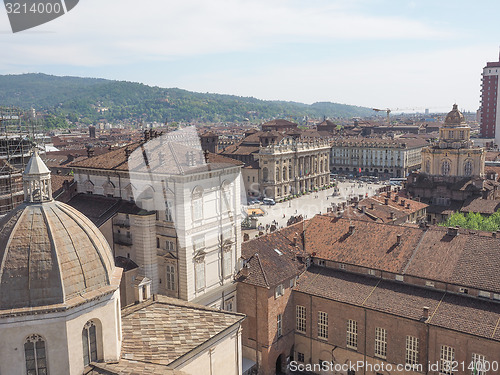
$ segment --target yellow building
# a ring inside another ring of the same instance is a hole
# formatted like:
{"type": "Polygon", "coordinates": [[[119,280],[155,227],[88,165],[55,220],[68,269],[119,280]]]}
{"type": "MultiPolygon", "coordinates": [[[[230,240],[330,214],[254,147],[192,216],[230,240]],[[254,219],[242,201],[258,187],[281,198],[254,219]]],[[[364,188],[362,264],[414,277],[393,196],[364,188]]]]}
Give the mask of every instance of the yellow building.
{"type": "Polygon", "coordinates": [[[483,177],[484,173],[485,155],[485,148],[475,147],[470,139],[470,127],[466,122],[463,114],[458,110],[458,106],[454,103],[452,111],[447,114],[444,124],[440,129],[439,140],[431,146],[422,149],[422,170],[428,175],[434,176],[459,177],[483,177]]]}

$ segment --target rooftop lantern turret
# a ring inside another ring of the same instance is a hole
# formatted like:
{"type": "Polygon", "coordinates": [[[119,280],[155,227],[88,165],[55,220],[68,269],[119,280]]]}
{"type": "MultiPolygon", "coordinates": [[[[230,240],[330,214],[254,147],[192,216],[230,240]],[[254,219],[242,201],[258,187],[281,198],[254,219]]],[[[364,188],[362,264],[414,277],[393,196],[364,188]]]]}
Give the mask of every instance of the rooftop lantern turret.
{"type": "Polygon", "coordinates": [[[35,149],[23,173],[23,185],[25,202],[30,203],[38,203],[47,202],[52,200],[51,175],[50,171],[39,155],[37,150],[35,149]]]}

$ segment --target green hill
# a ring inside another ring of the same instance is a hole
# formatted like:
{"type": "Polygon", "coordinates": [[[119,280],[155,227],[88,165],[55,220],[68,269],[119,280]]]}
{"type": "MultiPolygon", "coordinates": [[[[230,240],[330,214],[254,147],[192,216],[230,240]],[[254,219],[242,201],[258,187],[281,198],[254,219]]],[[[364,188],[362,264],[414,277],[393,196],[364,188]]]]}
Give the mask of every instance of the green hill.
{"type": "MultiPolygon", "coordinates": [[[[265,101],[249,97],[191,92],[182,89],[153,87],[138,83],[91,78],[63,77],[40,74],[23,74],[19,75],[0,75],[0,106],[15,106],[27,109],[32,107],[40,111],[45,111],[59,120],[66,119],[72,122],[81,121],[85,123],[91,123],[101,119],[113,122],[124,120],[170,122],[189,122],[193,121],[206,122],[241,122],[245,121],[258,122],[274,118],[287,118],[300,119],[306,116],[317,118],[325,116],[332,118],[340,117],[367,116],[374,113],[368,108],[325,102],[309,105],[295,102],[275,101],[265,101]]],[[[61,121],[51,121],[46,126],[61,126],[61,121]]]]}

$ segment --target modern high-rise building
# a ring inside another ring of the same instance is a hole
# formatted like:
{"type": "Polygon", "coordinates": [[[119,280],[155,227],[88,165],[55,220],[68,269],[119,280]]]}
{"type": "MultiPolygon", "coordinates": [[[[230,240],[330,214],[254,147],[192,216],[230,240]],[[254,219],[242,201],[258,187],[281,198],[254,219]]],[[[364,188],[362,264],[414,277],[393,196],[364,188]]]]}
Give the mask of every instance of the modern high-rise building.
{"type": "Polygon", "coordinates": [[[481,101],[481,119],[480,117],[481,136],[485,138],[494,138],[497,145],[500,145],[500,113],[497,112],[500,107],[499,85],[500,65],[500,57],[498,62],[487,62],[487,65],[483,69],[482,78],[481,101]]]}

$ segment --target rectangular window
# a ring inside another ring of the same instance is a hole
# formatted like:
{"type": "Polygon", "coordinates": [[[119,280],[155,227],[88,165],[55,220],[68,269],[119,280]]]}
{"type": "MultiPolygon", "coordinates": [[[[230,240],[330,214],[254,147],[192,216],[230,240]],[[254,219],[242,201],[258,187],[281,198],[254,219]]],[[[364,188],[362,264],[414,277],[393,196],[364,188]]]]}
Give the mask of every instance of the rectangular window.
{"type": "Polygon", "coordinates": [[[479,354],[475,353],[472,353],[472,360],[470,365],[471,371],[471,375],[485,375],[486,373],[485,369],[487,369],[486,359],[484,355],[479,354]]]}
{"type": "Polygon", "coordinates": [[[304,353],[299,352],[298,351],[297,356],[298,361],[304,363],[304,353]]]}
{"type": "Polygon", "coordinates": [[[173,221],[172,210],[172,202],[168,201],[165,202],[166,206],[165,215],[165,220],[171,222],[173,221]]]}
{"type": "Polygon", "coordinates": [[[406,355],[405,360],[407,365],[408,364],[413,365],[418,363],[419,343],[419,341],[417,337],[410,336],[406,336],[406,355]]]}
{"type": "Polygon", "coordinates": [[[226,278],[232,275],[232,252],[230,251],[224,251],[223,254],[223,270],[224,278],[226,278]]]}
{"type": "Polygon", "coordinates": [[[278,314],[277,317],[277,336],[280,337],[282,336],[282,314],[278,314]]]}
{"type": "Polygon", "coordinates": [[[324,339],[328,339],[328,314],[325,312],[320,312],[322,311],[318,312],[318,337],[324,339]]]}
{"type": "Polygon", "coordinates": [[[387,330],[379,327],[376,327],[375,332],[375,356],[382,358],[386,358],[387,352],[387,330]]]}
{"type": "Polygon", "coordinates": [[[205,286],[205,266],[204,261],[200,261],[202,262],[196,262],[195,265],[196,288],[197,291],[202,290],[205,286]]]}
{"type": "Polygon", "coordinates": [[[403,275],[396,275],[395,278],[397,281],[404,281],[404,279],[403,275]]]}
{"type": "Polygon", "coordinates": [[[175,249],[175,245],[173,241],[168,241],[167,239],[166,244],[166,250],[170,251],[174,251],[175,249]]]}
{"type": "Polygon", "coordinates": [[[453,375],[453,368],[452,363],[455,359],[455,351],[453,347],[452,347],[444,345],[441,346],[440,361],[440,374],[447,375],[453,375]]]}
{"type": "Polygon", "coordinates": [[[192,204],[192,218],[194,221],[201,220],[203,217],[203,202],[202,197],[197,198],[193,199],[192,204]]]}
{"type": "Polygon", "coordinates": [[[482,291],[480,289],[479,294],[480,297],[490,298],[491,295],[490,292],[482,291]]]}
{"type": "Polygon", "coordinates": [[[355,349],[357,349],[357,339],[358,333],[357,322],[353,320],[348,320],[347,323],[347,338],[346,343],[348,348],[355,349]]]}
{"type": "Polygon", "coordinates": [[[277,298],[284,295],[284,288],[283,284],[281,284],[275,287],[275,298],[277,298]]]}
{"type": "Polygon", "coordinates": [[[297,305],[296,308],[296,330],[299,332],[305,333],[306,331],[306,308],[303,306],[297,305]]]}
{"type": "Polygon", "coordinates": [[[229,311],[233,311],[233,304],[234,298],[230,298],[226,300],[224,304],[224,310],[229,311]]]}
{"type": "Polygon", "coordinates": [[[174,291],[175,289],[175,266],[171,264],[167,264],[166,267],[166,282],[167,290],[174,291]]]}

